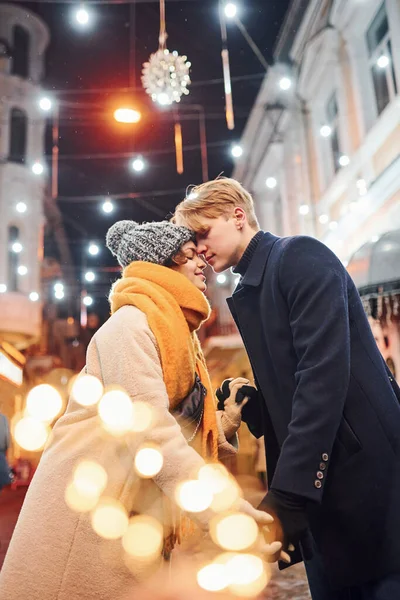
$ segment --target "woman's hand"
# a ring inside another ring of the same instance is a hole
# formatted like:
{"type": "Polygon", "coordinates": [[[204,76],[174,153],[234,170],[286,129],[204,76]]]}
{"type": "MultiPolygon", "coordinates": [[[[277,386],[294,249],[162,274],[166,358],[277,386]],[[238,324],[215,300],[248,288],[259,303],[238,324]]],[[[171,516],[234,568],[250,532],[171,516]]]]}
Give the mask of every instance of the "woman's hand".
{"type": "Polygon", "coordinates": [[[239,378],[232,379],[229,384],[230,396],[224,401],[224,411],[230,420],[234,423],[240,422],[241,418],[241,413],[243,408],[247,403],[250,397],[244,397],[241,403],[236,402],[237,392],[243,387],[241,386],[249,385],[249,380],[242,377],[237,377],[239,378]]]}

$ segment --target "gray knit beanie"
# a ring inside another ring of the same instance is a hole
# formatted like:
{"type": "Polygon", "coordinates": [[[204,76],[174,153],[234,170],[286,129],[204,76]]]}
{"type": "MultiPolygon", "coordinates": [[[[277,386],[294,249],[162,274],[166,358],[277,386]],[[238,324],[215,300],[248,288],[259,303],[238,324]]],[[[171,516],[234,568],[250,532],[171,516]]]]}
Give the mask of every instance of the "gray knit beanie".
{"type": "Polygon", "coordinates": [[[195,241],[195,233],[185,227],[175,225],[167,221],[145,223],[141,224],[130,220],[117,221],[108,231],[106,238],[106,245],[122,267],[127,267],[132,261],[145,261],[161,265],[165,265],[180,249],[187,241],[195,241]]]}

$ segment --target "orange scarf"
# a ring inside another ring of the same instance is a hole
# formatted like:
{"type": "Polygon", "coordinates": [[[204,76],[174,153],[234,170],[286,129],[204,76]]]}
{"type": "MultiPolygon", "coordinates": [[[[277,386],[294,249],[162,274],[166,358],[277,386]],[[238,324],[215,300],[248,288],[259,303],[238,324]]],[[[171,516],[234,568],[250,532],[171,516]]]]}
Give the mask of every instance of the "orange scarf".
{"type": "Polygon", "coordinates": [[[196,372],[207,390],[201,427],[202,443],[202,455],[216,460],[218,456],[216,410],[216,405],[210,379],[204,358],[196,332],[210,314],[210,307],[204,295],[182,274],[166,267],[146,262],[138,261],[132,263],[124,269],[122,278],[113,285],[110,295],[111,313],[115,312],[124,305],[134,305],[145,313],[150,327],[157,340],[164,380],[168,394],[171,411],[177,407],[193,388],[196,372]]]}

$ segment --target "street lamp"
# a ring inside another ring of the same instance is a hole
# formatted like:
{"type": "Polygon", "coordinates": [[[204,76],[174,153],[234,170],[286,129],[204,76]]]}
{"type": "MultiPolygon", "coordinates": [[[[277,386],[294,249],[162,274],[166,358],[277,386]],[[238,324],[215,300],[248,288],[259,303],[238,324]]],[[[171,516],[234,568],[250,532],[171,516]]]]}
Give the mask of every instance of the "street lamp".
{"type": "Polygon", "coordinates": [[[91,243],[88,248],[88,251],[90,255],[95,256],[99,254],[99,248],[97,244],[93,243],[91,243]]]}
{"type": "Polygon", "coordinates": [[[114,118],[117,122],[122,123],[138,123],[141,119],[141,114],[139,111],[129,108],[122,107],[115,110],[114,114],[114,118]]]}
{"type": "Polygon", "coordinates": [[[142,157],[139,156],[132,161],[132,169],[136,172],[142,172],[145,168],[145,163],[142,157]]]}
{"type": "Polygon", "coordinates": [[[22,202],[18,202],[15,208],[16,208],[16,211],[21,214],[25,213],[27,211],[27,207],[26,203],[22,202]]]}
{"type": "Polygon", "coordinates": [[[40,97],[39,104],[40,109],[46,112],[50,111],[52,107],[52,102],[50,98],[45,96],[41,98],[40,97]]]}
{"type": "Polygon", "coordinates": [[[76,9],[75,16],[76,22],[81,26],[85,26],[89,24],[90,17],[89,13],[83,4],[77,11],[76,9]]]}
{"type": "Polygon", "coordinates": [[[236,144],[237,145],[233,145],[231,149],[231,153],[234,158],[238,158],[242,156],[243,152],[243,148],[240,145],[236,144]]]}
{"type": "Polygon", "coordinates": [[[91,282],[95,281],[95,276],[94,272],[90,271],[87,271],[85,275],[85,279],[87,282],[91,282]]]}
{"type": "Polygon", "coordinates": [[[224,10],[225,12],[226,17],[230,18],[234,18],[236,16],[237,12],[237,7],[234,3],[230,2],[228,2],[225,6],[224,10]]]}
{"type": "Polygon", "coordinates": [[[35,175],[39,175],[43,174],[44,170],[44,168],[43,164],[37,161],[32,165],[32,171],[35,175]]]}
{"type": "Polygon", "coordinates": [[[114,211],[114,207],[113,203],[109,200],[107,200],[103,203],[102,208],[103,212],[107,214],[111,213],[114,211]]]}

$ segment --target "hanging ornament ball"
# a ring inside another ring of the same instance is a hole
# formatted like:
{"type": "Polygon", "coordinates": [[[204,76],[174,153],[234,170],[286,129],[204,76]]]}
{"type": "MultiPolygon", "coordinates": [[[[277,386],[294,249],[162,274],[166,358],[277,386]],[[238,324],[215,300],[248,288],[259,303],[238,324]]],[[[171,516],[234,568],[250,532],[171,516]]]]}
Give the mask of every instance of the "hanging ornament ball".
{"type": "Polygon", "coordinates": [[[149,62],[144,63],[142,74],[142,82],[146,93],[150,95],[153,101],[161,105],[169,105],[175,102],[180,102],[182,95],[189,95],[188,87],[191,82],[189,74],[191,63],[187,60],[187,56],[179,56],[176,51],[171,52],[167,49],[160,49],[150,56],[149,62]]]}

